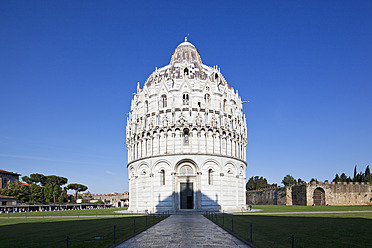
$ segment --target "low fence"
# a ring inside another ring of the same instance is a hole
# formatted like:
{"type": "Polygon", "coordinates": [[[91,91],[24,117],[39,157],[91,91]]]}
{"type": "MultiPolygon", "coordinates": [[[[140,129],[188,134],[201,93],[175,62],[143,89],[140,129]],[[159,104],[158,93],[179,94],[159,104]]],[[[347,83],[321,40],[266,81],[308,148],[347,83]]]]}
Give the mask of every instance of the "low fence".
{"type": "Polygon", "coordinates": [[[60,248],[67,247],[65,248],[80,247],[114,247],[118,244],[131,237],[139,233],[156,224],[169,216],[168,211],[163,213],[152,214],[148,215],[135,217],[127,217],[131,219],[131,223],[126,223],[126,227],[122,228],[117,225],[113,225],[111,229],[104,234],[92,234],[92,238],[83,240],[73,236],[68,236],[63,239],[57,247],[60,248]]]}
{"type": "Polygon", "coordinates": [[[287,237],[283,237],[283,239],[278,241],[273,241],[266,238],[254,228],[253,224],[251,223],[244,222],[244,224],[237,218],[238,216],[235,217],[232,215],[221,213],[211,212],[207,212],[204,216],[227,231],[232,233],[238,236],[254,245],[258,247],[279,248],[285,247],[298,248],[304,248],[304,246],[295,238],[293,234],[287,237]],[[247,229],[247,224],[250,226],[247,229]],[[243,238],[242,236],[247,237],[249,238],[243,238]]]}

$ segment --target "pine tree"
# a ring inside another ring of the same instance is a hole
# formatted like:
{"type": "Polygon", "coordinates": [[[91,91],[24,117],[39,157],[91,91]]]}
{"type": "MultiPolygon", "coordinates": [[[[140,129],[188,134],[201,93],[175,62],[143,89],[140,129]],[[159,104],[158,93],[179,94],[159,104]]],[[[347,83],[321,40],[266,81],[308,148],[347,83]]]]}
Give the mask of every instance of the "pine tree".
{"type": "Polygon", "coordinates": [[[33,183],[32,183],[30,187],[30,202],[37,203],[42,203],[44,200],[42,187],[33,183]]]}
{"type": "Polygon", "coordinates": [[[273,186],[268,183],[266,178],[257,176],[252,176],[248,181],[246,185],[246,190],[254,190],[258,189],[265,188],[272,186],[273,186]]]}
{"type": "Polygon", "coordinates": [[[340,177],[340,181],[343,182],[348,182],[348,178],[349,179],[346,175],[345,173],[342,173],[340,177]]]}
{"type": "Polygon", "coordinates": [[[336,182],[340,182],[340,178],[338,174],[336,172],[335,179],[334,177],[333,182],[338,183],[336,182]]]}
{"type": "Polygon", "coordinates": [[[289,186],[297,183],[296,179],[292,176],[288,174],[283,178],[282,182],[285,186],[289,186]]]}

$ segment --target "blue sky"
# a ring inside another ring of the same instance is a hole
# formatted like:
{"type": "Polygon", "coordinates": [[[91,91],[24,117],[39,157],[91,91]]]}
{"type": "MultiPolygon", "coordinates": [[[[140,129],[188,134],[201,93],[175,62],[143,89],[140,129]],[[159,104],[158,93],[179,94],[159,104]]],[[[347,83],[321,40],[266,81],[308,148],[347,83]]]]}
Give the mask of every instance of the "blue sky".
{"type": "Polygon", "coordinates": [[[218,65],[230,85],[239,92],[243,100],[251,100],[243,106],[248,122],[247,178],[256,175],[264,176],[272,183],[279,183],[287,173],[304,180],[313,178],[333,180],[335,173],[345,172],[352,176],[354,166],[358,164],[358,171],[364,170],[367,164],[372,164],[372,1],[366,1],[120,1],[10,1],[2,0],[0,7],[0,168],[26,175],[33,173],[53,174],[67,177],[70,182],[85,183],[93,194],[128,191],[126,162],[125,129],[127,112],[138,81],[142,85],[154,69],[168,64],[174,49],[190,33],[189,39],[199,50],[203,63],[211,66],[218,65]]]}

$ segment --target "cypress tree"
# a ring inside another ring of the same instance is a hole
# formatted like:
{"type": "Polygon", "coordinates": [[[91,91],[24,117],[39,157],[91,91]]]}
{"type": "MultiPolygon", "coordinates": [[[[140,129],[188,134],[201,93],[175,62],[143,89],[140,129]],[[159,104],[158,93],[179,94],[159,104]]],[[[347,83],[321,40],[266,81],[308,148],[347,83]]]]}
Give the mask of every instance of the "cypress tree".
{"type": "Polygon", "coordinates": [[[357,165],[355,165],[354,170],[353,182],[356,182],[357,180],[357,165]]]}

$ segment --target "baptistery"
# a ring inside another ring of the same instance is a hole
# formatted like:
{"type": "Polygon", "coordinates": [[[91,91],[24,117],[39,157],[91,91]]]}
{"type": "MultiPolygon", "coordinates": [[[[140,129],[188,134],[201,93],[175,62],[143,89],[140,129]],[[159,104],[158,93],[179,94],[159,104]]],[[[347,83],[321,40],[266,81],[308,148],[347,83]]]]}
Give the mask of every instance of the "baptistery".
{"type": "Polygon", "coordinates": [[[238,93],[227,83],[218,66],[209,67],[203,64],[198,49],[186,39],[174,50],[169,64],[161,68],[156,68],[147,79],[141,89],[139,82],[131,104],[131,108],[127,118],[126,135],[126,141],[128,157],[129,203],[129,210],[154,212],[171,211],[240,210],[246,207],[245,202],[247,128],[245,115],[242,110],[242,101],[238,93]]]}

